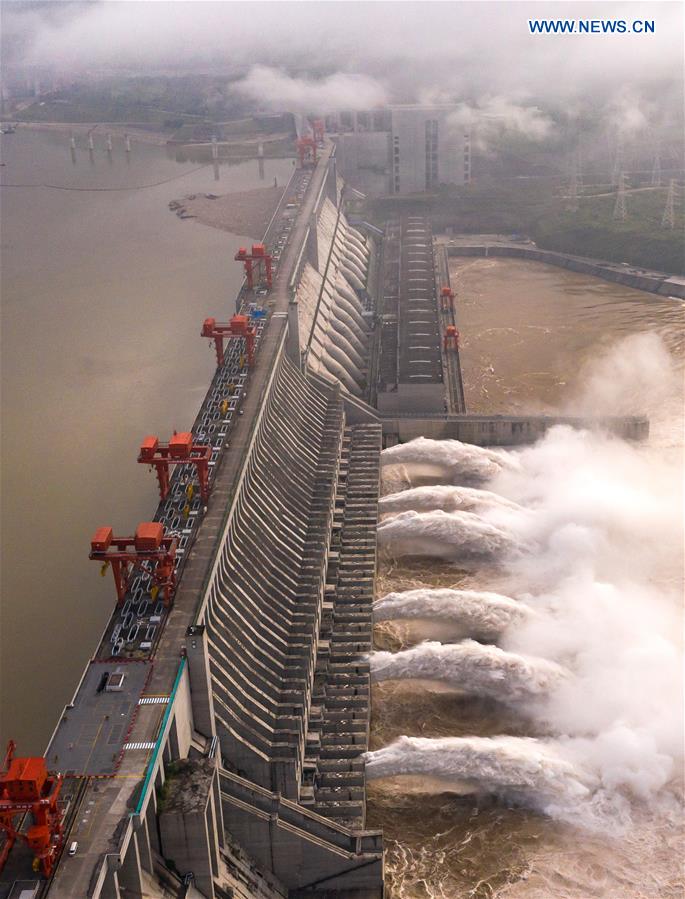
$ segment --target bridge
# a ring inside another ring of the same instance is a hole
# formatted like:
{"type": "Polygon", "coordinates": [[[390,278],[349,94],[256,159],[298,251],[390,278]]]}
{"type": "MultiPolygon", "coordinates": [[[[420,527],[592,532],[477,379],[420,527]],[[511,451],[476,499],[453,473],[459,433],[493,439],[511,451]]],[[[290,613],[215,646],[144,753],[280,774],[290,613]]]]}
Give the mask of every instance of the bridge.
{"type": "MultiPolygon", "coordinates": [[[[274,283],[261,311],[256,293],[243,285],[235,305],[255,325],[255,363],[246,370],[240,344],[231,345],[211,384],[192,429],[194,443],[210,446],[208,502],[191,492],[192,467],[180,466],[154,516],[178,542],[175,569],[178,584],[172,604],[153,599],[149,573],[135,579],[112,617],[44,753],[49,768],[65,774],[62,798],[66,835],[54,873],[46,880],[36,880],[27,847],[13,849],[0,882],[0,896],[111,899],[148,895],[248,899],[380,899],[383,894],[383,833],[367,828],[363,755],[368,746],[370,699],[368,652],[371,648],[381,447],[422,435],[501,445],[534,441],[555,419],[466,415],[458,351],[443,345],[443,329],[457,323],[454,310],[439,305],[440,287],[449,286],[445,256],[434,250],[429,221],[412,218],[389,222],[382,228],[351,225],[345,214],[345,184],[337,174],[333,147],[324,147],[314,168],[297,168],[263,240],[274,256],[274,283]],[[79,844],[75,856],[64,850],[74,840],[79,844]]],[[[622,436],[645,437],[647,422],[628,418],[605,423],[622,436]]]]}

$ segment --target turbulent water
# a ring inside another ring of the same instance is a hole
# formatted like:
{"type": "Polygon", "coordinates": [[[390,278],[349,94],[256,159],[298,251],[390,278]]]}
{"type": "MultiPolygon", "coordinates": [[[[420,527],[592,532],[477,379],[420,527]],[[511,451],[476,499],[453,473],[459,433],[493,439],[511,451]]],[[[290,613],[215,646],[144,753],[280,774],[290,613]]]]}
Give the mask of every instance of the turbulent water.
{"type": "Polygon", "coordinates": [[[420,681],[439,681],[460,692],[497,699],[507,703],[530,699],[534,695],[547,694],[566,676],[563,668],[542,658],[534,658],[505,651],[495,646],[482,644],[473,640],[464,640],[453,644],[445,644],[435,641],[426,641],[413,648],[394,653],[382,651],[373,653],[371,657],[371,683],[394,679],[410,679],[420,681]]]}
{"type": "Polygon", "coordinates": [[[412,510],[419,511],[426,511],[440,509],[447,512],[454,511],[479,511],[485,509],[521,509],[521,507],[490,491],[445,485],[436,485],[413,488],[381,497],[379,504],[379,511],[381,515],[412,510]]]}
{"type": "MultiPolygon", "coordinates": [[[[594,361],[566,374],[568,390],[561,391],[557,371],[551,392],[531,390],[525,369],[511,374],[512,388],[538,408],[556,391],[561,412],[650,415],[651,441],[635,446],[601,433],[555,428],[534,446],[508,452],[422,439],[384,452],[379,540],[383,553],[374,614],[377,650],[371,656],[374,713],[367,767],[370,780],[369,824],[385,827],[391,897],[529,897],[576,899],[675,899],[685,894],[681,863],[683,854],[682,587],[682,306],[673,301],[660,321],[662,302],[631,291],[630,301],[594,303],[603,286],[584,303],[573,293],[571,305],[580,328],[589,308],[583,347],[595,346],[594,361]],[[606,322],[603,334],[592,330],[599,320],[606,322]]],[[[526,331],[527,360],[537,345],[526,331]]]]}
{"type": "Polygon", "coordinates": [[[366,768],[369,779],[418,774],[442,781],[438,788],[463,793],[483,791],[554,812],[561,805],[582,807],[579,800],[586,800],[597,785],[597,778],[565,758],[560,747],[534,739],[510,736],[426,738],[404,736],[388,746],[369,755],[366,768]]]}
{"type": "Polygon", "coordinates": [[[427,512],[406,511],[380,522],[378,529],[378,544],[391,555],[428,555],[446,559],[459,559],[463,565],[514,554],[520,549],[519,541],[510,531],[469,512],[447,512],[439,509],[427,512]]]}
{"type": "Polygon", "coordinates": [[[426,630],[434,623],[443,635],[449,630],[454,635],[494,639],[501,636],[507,628],[532,614],[532,610],[523,603],[503,595],[486,591],[460,590],[445,588],[420,588],[413,590],[388,593],[374,604],[374,622],[391,621],[413,622],[426,630]]]}

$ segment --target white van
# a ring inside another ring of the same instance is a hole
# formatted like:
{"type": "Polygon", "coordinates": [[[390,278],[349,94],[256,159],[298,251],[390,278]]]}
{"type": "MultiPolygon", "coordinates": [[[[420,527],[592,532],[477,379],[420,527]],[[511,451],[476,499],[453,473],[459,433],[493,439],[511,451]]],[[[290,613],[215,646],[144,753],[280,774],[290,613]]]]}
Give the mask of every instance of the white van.
{"type": "Polygon", "coordinates": [[[76,853],[78,849],[78,843],[77,841],[73,841],[70,845],[68,851],[68,855],[71,857],[75,856],[76,853]]]}

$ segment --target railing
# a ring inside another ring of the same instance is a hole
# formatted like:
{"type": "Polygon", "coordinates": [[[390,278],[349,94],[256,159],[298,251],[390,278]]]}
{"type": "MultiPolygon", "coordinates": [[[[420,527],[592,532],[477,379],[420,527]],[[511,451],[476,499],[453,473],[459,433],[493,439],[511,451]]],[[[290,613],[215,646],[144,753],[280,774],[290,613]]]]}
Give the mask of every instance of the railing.
{"type": "Polygon", "coordinates": [[[145,778],[141,787],[141,791],[135,811],[129,813],[132,815],[141,815],[143,806],[156,765],[160,750],[164,743],[166,737],[175,699],[182,676],[186,666],[186,660],[184,657],[180,663],[174,683],[159,731],[154,750],[147,767],[145,778]]]}

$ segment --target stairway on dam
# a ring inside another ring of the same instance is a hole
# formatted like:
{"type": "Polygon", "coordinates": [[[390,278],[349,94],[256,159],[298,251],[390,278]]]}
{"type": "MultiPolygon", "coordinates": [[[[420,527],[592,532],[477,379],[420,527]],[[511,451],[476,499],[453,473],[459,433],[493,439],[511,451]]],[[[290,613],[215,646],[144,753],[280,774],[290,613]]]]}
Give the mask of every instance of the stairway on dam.
{"type": "Polygon", "coordinates": [[[319,730],[318,753],[309,762],[315,769],[313,786],[314,810],[354,829],[363,828],[365,819],[365,785],[362,753],[368,749],[370,702],[369,664],[365,656],[372,648],[372,610],[376,561],[376,532],[382,432],[381,426],[372,424],[346,428],[343,442],[326,586],[326,599],[322,635],[326,652],[320,653],[313,701],[317,709],[316,721],[309,722],[319,730]]]}

